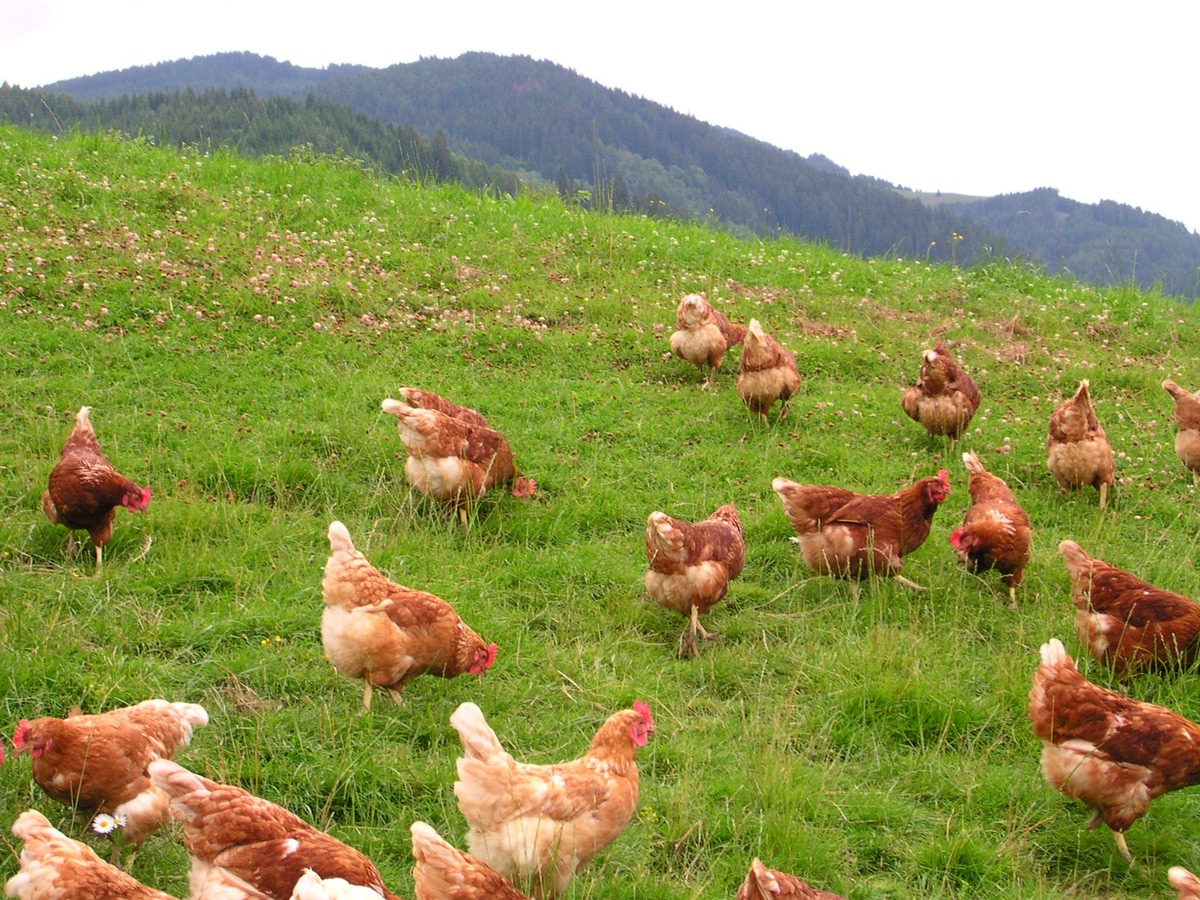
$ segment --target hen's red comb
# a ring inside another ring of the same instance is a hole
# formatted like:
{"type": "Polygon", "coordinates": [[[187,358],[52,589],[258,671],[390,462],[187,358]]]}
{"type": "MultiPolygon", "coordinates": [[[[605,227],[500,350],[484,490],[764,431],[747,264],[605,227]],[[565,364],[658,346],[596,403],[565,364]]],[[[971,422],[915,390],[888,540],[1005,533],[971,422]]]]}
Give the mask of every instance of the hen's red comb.
{"type": "Polygon", "coordinates": [[[940,469],[937,475],[938,479],[943,483],[947,485],[949,484],[948,473],[947,469],[940,469]]]}
{"type": "Polygon", "coordinates": [[[632,708],[639,713],[649,726],[653,728],[653,718],[649,706],[641,700],[637,700],[632,704],[632,708]]]}
{"type": "Polygon", "coordinates": [[[31,725],[29,721],[23,719],[19,721],[12,738],[12,743],[15,750],[19,751],[24,748],[29,730],[31,729],[31,725]]]}

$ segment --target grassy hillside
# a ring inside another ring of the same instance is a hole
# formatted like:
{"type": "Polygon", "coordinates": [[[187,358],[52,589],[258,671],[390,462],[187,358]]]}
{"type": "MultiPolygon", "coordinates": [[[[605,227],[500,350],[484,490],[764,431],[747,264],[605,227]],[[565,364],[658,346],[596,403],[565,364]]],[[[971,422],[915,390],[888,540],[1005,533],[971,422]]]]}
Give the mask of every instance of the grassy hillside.
{"type": "MultiPolygon", "coordinates": [[[[100,136],[54,141],[0,128],[0,337],[4,376],[0,384],[0,720],[102,710],[156,696],[204,703],[212,721],[178,757],[187,767],[274,800],[370,854],[394,890],[411,897],[409,822],[423,818],[461,847],[465,827],[451,791],[459,742],[446,721],[459,702],[475,700],[516,756],[541,763],[578,756],[606,715],[641,698],[653,707],[659,732],[641,753],[642,792],[636,819],[574,882],[569,898],[729,898],[754,855],[848,897],[1169,897],[1167,867],[1199,868],[1200,791],[1164,796],[1127,835],[1137,865],[1125,864],[1105,830],[1084,831],[1089,813],[1044,785],[1024,706],[1040,643],[1057,634],[1080,655],[1058,543],[1063,538],[1161,585],[1198,597],[1196,491],[1172,452],[1173,428],[1163,377],[1200,387],[1197,313],[1136,291],[1099,291],[1002,265],[965,271],[909,259],[862,260],[793,241],[749,242],[684,224],[588,214],[528,197],[510,201],[370,179],[350,164],[178,155],[100,136]],[[322,657],[320,581],[331,519],[343,519],[361,550],[391,577],[446,597],[501,654],[484,680],[419,678],[395,707],[382,697],[361,717],[361,687],[337,675],[322,657]],[[903,571],[926,591],[875,582],[853,603],[846,587],[806,571],[769,481],[777,475],[886,493],[945,466],[955,490],[903,571]],[[1034,521],[1036,548],[1014,613],[997,578],[966,575],[946,541],[968,503],[962,462],[901,413],[899,393],[915,379],[921,348],[948,340],[984,390],[984,404],[963,444],[1012,485],[1034,521]],[[378,402],[404,384],[429,388],[487,413],[542,490],[533,502],[489,495],[463,527],[405,488],[402,443],[378,402]],[[730,500],[740,509],[748,543],[747,569],[705,623],[723,634],[692,662],[675,656],[683,620],[645,600],[643,531],[650,510],[696,519],[730,500]],[[797,355],[805,381],[786,422],[758,425],[736,397],[734,350],[711,393],[697,371],[665,354],[679,296],[700,289],[738,322],[756,317],[797,355]],[[119,514],[102,573],[65,553],[65,532],[43,519],[38,500],[78,407],[84,403],[115,466],[156,492],[146,515],[119,514]],[[1118,485],[1104,514],[1093,491],[1061,497],[1045,468],[1043,444],[1048,413],[1087,376],[1118,457],[1118,485]]],[[[26,757],[0,766],[0,878],[17,868],[10,822],[30,805],[105,853],[104,841],[32,786],[26,757]]],[[[137,878],[180,896],[186,893],[186,854],[171,829],[152,838],[132,866],[137,878]]],[[[1200,719],[1191,677],[1135,679],[1127,690],[1200,719]]],[[[1081,660],[1085,674],[1111,685],[1106,672],[1081,660]]]]}

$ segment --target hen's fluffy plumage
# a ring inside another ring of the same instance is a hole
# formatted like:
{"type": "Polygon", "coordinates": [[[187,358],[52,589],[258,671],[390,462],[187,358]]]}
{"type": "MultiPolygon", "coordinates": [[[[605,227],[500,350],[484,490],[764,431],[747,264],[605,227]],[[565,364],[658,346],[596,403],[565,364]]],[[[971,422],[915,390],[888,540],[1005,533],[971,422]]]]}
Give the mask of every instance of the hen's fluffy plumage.
{"type": "Polygon", "coordinates": [[[757,319],[752,319],[743,339],[743,351],[737,385],[738,392],[745,405],[766,423],[769,410],[776,401],[781,401],[779,420],[786,418],[789,399],[798,392],[801,382],[795,355],[781,346],[771,335],[765,333],[757,319]]]}
{"type": "Polygon", "coordinates": [[[701,294],[688,294],[682,298],[677,308],[676,323],[677,330],[669,337],[672,354],[706,371],[706,387],[721,364],[729,347],[742,343],[746,331],[745,327],[731,323],[725,315],[711,305],[701,294]]]}
{"type": "Polygon", "coordinates": [[[331,554],[326,565],[322,588],[325,605],[321,633],[325,653],[337,670],[350,677],[364,679],[364,706],[369,709],[373,686],[385,690],[397,701],[401,689],[412,679],[424,673],[450,678],[466,673],[481,675],[493,663],[497,650],[495,643],[488,645],[463,622],[451,604],[433,594],[404,587],[387,579],[356,550],[345,525],[335,520],[329,527],[331,554]]]}
{"type": "Polygon", "coordinates": [[[1086,554],[1076,542],[1065,540],[1059,544],[1071,582],[1072,601],[1077,608],[1075,630],[1095,660],[1111,667],[1119,678],[1146,669],[1187,667],[1195,660],[1200,632],[1200,605],[1185,596],[1156,587],[1114,566],[1086,554]]]}
{"type": "Polygon", "coordinates": [[[369,888],[386,898],[396,898],[386,889],[376,868],[363,854],[314,827],[282,807],[255,796],[238,787],[220,784],[195,774],[168,760],[158,760],[149,765],[149,774],[157,786],[169,796],[172,816],[183,824],[184,843],[194,859],[190,875],[192,900],[259,900],[263,897],[288,900],[308,868],[324,879],[341,878],[351,884],[369,888]]]}
{"type": "Polygon", "coordinates": [[[956,554],[972,572],[995,570],[1001,573],[1002,580],[1009,589],[1011,608],[1016,608],[1016,588],[1021,582],[1024,569],[1030,557],[1032,535],[1029,517],[1020,505],[1004,480],[988,472],[973,452],[963,453],[963,461],[969,473],[969,492],[973,503],[965,512],[962,525],[951,533],[949,540],[956,554]]]}
{"type": "Polygon", "coordinates": [[[118,868],[103,860],[87,845],[68,837],[54,828],[40,812],[29,810],[19,816],[12,828],[13,834],[25,844],[19,856],[20,870],[5,883],[5,895],[23,900],[176,900],[170,895],[146,886],[118,868]]]}
{"type": "Polygon", "coordinates": [[[1041,647],[1041,663],[1035,674],[1029,700],[1028,713],[1035,735],[1043,741],[1042,771],[1049,784],[1067,796],[1079,799],[1095,811],[1089,829],[1104,821],[1112,831],[1119,850],[1127,860],[1132,860],[1123,834],[1133,822],[1146,813],[1152,800],[1165,793],[1200,783],[1200,727],[1167,708],[1136,700],[1084,680],[1059,639],[1052,639],[1041,647]]]}
{"type": "Polygon", "coordinates": [[[519,886],[529,881],[529,893],[538,898],[552,898],[564,890],[582,866],[615,839],[625,827],[635,811],[638,794],[638,773],[634,751],[645,744],[654,726],[649,708],[638,700],[632,709],[616,712],[601,726],[584,757],[557,765],[519,764],[506,752],[476,704],[463,702],[449,719],[462,741],[463,754],[457,761],[458,778],[454,788],[459,807],[470,826],[467,837],[470,853],[519,886]]]}
{"type": "Polygon", "coordinates": [[[698,631],[705,639],[713,636],[699,625],[698,617],[725,597],[730,581],[742,573],[745,561],[745,546],[742,527],[735,506],[727,503],[704,520],[695,525],[655,510],[648,518],[646,534],[646,551],[649,569],[644,578],[647,592],[656,603],[690,618],[690,624],[681,637],[683,652],[691,657],[697,653],[696,640],[698,631]]]}
{"type": "Polygon", "coordinates": [[[122,830],[124,841],[137,848],[168,817],[168,799],[147,777],[146,768],[153,759],[171,759],[177,750],[190,742],[194,727],[206,725],[209,717],[202,706],[157,699],[95,715],[74,715],[64,719],[48,717],[20,721],[12,738],[14,751],[31,753],[33,780],[55,801],[89,814],[102,812],[125,816],[127,823],[122,830]]]}
{"type": "Polygon", "coordinates": [[[1190,393],[1168,378],[1162,382],[1162,386],[1174,400],[1174,416],[1177,427],[1175,443],[1175,453],[1182,463],[1192,474],[1194,484],[1200,487],[1200,392],[1190,393]]]}
{"type": "Polygon", "coordinates": [[[415,864],[413,872],[416,900],[529,900],[497,872],[482,861],[451,846],[429,824],[417,821],[411,825],[413,855],[415,864]]]}
{"type": "Polygon", "coordinates": [[[841,896],[829,892],[816,890],[795,876],[767,868],[760,859],[754,857],[744,882],[738,889],[735,900],[845,900],[841,896]]]}
{"type": "Polygon", "coordinates": [[[465,522],[467,506],[495,485],[512,484],[512,494],[517,497],[530,497],[536,489],[536,483],[516,470],[508,442],[499,432],[485,425],[476,424],[434,408],[422,408],[389,398],[381,403],[383,411],[397,418],[399,432],[408,452],[406,475],[409,484],[431,499],[457,507],[460,518],[465,522]]]}
{"type": "Polygon", "coordinates": [[[76,422],[49,477],[49,486],[42,496],[42,505],[45,516],[51,523],[63,525],[69,529],[73,545],[75,529],[89,532],[94,549],[97,568],[102,564],[102,549],[111,537],[116,508],[121,505],[134,512],[144,511],[150,503],[151,491],[150,487],[141,487],[118,472],[104,455],[89,419],[90,407],[82,406],[76,416],[76,422]]]}
{"type": "Polygon", "coordinates": [[[924,351],[917,384],[906,390],[902,397],[902,407],[907,415],[921,424],[930,436],[950,436],[951,443],[967,429],[981,401],[981,396],[976,384],[942,343],[938,342],[935,347],[924,351]]]}
{"type": "Polygon", "coordinates": [[[1114,483],[1115,469],[1112,449],[1096,416],[1089,392],[1089,380],[1083,379],[1074,397],[1060,405],[1050,417],[1047,440],[1047,466],[1062,491],[1091,485],[1100,490],[1100,508],[1105,509],[1109,487],[1114,483]]]}
{"type": "Polygon", "coordinates": [[[1184,868],[1177,866],[1173,866],[1168,871],[1168,883],[1178,890],[1178,900],[1200,900],[1200,879],[1184,868]]]}
{"type": "Polygon", "coordinates": [[[894,577],[910,587],[919,587],[899,574],[903,557],[921,546],[929,535],[933,517],[939,505],[951,493],[946,470],[939,470],[937,477],[927,477],[891,495],[865,495],[838,487],[801,485],[784,478],[775,478],[771,485],[782,501],[785,514],[795,529],[805,563],[820,574],[850,579],[852,591],[857,597],[857,581],[872,575],[894,577]]]}
{"type": "Polygon", "coordinates": [[[491,427],[484,416],[475,410],[455,403],[446,399],[431,391],[408,387],[400,387],[399,392],[410,406],[418,408],[437,410],[452,417],[472,425],[491,427]]]}

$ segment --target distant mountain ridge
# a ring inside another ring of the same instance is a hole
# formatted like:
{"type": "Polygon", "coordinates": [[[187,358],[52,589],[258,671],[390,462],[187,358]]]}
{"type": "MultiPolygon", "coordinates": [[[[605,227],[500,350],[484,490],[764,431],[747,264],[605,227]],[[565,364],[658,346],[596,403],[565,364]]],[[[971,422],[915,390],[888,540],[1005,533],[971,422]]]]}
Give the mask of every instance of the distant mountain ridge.
{"type": "Polygon", "coordinates": [[[430,58],[380,69],[350,65],[311,70],[248,53],[228,53],[71,79],[41,89],[90,102],[151,92],[238,88],[266,97],[320,97],[390,126],[410,127],[470,159],[556,185],[567,200],[578,194],[592,203],[717,223],[762,234],[784,231],[857,254],[911,256],[965,262],[995,254],[1031,256],[1049,269],[1097,283],[1131,282],[1193,299],[1199,290],[1200,236],[1160,216],[1117,203],[1083,204],[1063,198],[1051,189],[975,201],[925,203],[882,180],[850,173],[825,156],[804,157],[618,90],[606,88],[552,62],[471,52],[453,59],[430,58]]]}

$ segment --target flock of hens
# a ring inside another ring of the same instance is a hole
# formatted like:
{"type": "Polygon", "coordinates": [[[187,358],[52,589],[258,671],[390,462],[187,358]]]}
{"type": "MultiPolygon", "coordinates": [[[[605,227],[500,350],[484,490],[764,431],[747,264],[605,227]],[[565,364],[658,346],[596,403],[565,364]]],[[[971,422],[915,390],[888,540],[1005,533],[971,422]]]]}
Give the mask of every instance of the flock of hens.
{"type": "MultiPolygon", "coordinates": [[[[118,868],[121,843],[136,848],[171,818],[180,822],[191,859],[190,896],[199,900],[393,898],[367,857],[271,802],[192,773],[172,760],[209,716],[200,705],[153,700],[100,714],[21,720],[11,740],[16,754],[30,753],[33,779],[51,799],[88,814],[108,814],[122,829],[111,863],[57,830],[35,809],[21,814],[11,830],[24,843],[18,872],[5,884],[6,895],[21,898],[168,898],[118,868]]],[[[463,702],[449,719],[462,743],[454,792],[468,827],[469,854],[453,847],[422,821],[411,826],[417,900],[509,900],[528,896],[549,900],[562,893],[578,870],[619,835],[634,813],[639,790],[635,753],[655,730],[649,706],[639,701],[607,718],[580,759],[556,765],[520,764],[507,753],[477,705],[463,702]]],[[[1126,859],[1133,860],[1123,834],[1157,795],[1200,782],[1200,726],[1165,708],[1086,682],[1059,640],[1043,644],[1027,713],[1043,745],[1042,770],[1049,784],[1095,810],[1089,827],[1105,822],[1126,859]]],[[[323,577],[322,644],[336,670],[363,683],[364,710],[378,688],[394,697],[417,675],[483,674],[498,651],[473,631],[444,599],[389,581],[355,548],[347,527],[337,520],[329,526],[330,554],[323,577]]],[[[773,480],[806,565],[821,574],[848,580],[852,593],[863,578],[888,576],[919,590],[900,574],[902,558],[927,540],[938,505],[950,494],[949,475],[943,470],[889,495],[863,495],[838,487],[773,480]]],[[[1123,676],[1145,668],[1190,666],[1200,643],[1200,605],[1089,556],[1074,541],[1058,546],[1070,575],[1078,635],[1095,658],[1123,676]]],[[[516,469],[508,442],[481,414],[426,391],[403,387],[403,400],[385,399],[408,452],[405,475],[412,486],[465,518],[467,507],[494,486],[509,485],[515,497],[532,497],[537,484],[516,469]]],[[[746,551],[737,509],[728,503],[697,524],[652,511],[647,522],[645,588],[652,600],[687,617],[680,652],[694,657],[698,640],[715,636],[699,623],[744,568],[746,551]]],[[[801,381],[794,356],[752,320],[746,328],[732,323],[700,295],[688,294],[679,304],[671,351],[706,371],[705,389],[731,346],[743,346],[737,390],[747,409],[764,420],[777,401],[781,420],[801,381]]],[[[152,493],[119,474],[103,454],[83,406],[41,500],[48,520],[90,534],[99,568],[117,509],[146,510],[152,493]]],[[[964,453],[972,504],[949,537],[953,551],[972,572],[997,571],[1014,602],[1030,553],[1031,523],[1004,480],[988,472],[975,453],[964,453]]],[[[1049,418],[1046,464],[1062,489],[1096,486],[1102,508],[1114,479],[1113,454],[1093,409],[1086,380],[1049,418]]],[[[903,410],[933,435],[957,439],[980,406],[981,392],[942,343],[923,353],[919,380],[902,395],[903,410]]],[[[1200,399],[1169,380],[1162,384],[1175,401],[1178,457],[1200,483],[1200,399]]],[[[835,898],[754,859],[737,899],[835,898]]],[[[1200,880],[1176,866],[1168,874],[1180,897],[1200,900],[1200,880]]]]}

